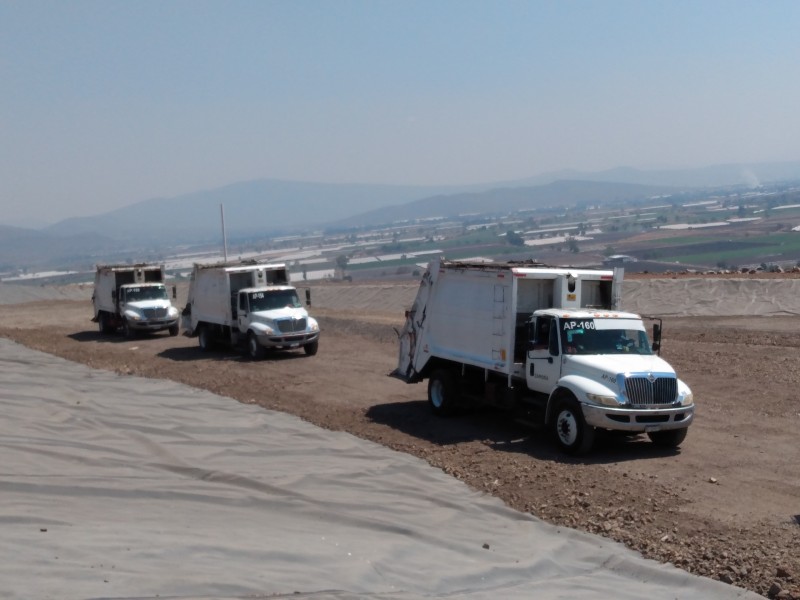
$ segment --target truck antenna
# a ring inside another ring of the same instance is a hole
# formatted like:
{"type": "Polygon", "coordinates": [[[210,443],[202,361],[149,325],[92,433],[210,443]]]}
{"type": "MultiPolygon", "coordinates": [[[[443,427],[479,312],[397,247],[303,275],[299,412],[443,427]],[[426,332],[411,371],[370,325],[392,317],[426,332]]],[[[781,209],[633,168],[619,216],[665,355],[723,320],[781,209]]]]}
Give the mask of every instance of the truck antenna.
{"type": "Polygon", "coordinates": [[[224,205],[220,203],[221,222],[223,241],[223,250],[224,262],[227,263],[227,243],[225,226],[224,209],[224,205]]]}

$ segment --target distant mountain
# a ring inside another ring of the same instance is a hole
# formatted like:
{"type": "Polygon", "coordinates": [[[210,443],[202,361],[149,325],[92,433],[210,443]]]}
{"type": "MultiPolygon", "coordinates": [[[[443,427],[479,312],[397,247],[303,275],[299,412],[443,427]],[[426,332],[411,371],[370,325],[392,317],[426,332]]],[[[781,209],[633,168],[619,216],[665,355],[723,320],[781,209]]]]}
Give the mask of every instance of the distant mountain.
{"type": "Polygon", "coordinates": [[[489,186],[394,186],[388,185],[311,183],[274,180],[257,180],[238,183],[215,189],[168,198],[151,199],[95,216],[67,219],[46,228],[48,233],[65,234],[99,233],[121,239],[164,243],[218,241],[221,233],[220,205],[224,206],[226,230],[230,236],[258,235],[268,237],[299,230],[311,230],[332,221],[384,206],[408,202],[433,195],[483,189],[489,186]]]}
{"type": "Polygon", "coordinates": [[[659,185],[675,187],[708,188],[715,188],[733,186],[742,186],[755,187],[767,183],[790,181],[800,181],[800,162],[778,162],[774,163],[736,163],[689,169],[643,170],[627,167],[621,167],[599,172],[585,172],[570,170],[565,170],[543,174],[535,177],[515,181],[514,186],[542,185],[560,180],[576,180],[606,182],[632,183],[644,185],[659,185]]]}
{"type": "Polygon", "coordinates": [[[91,217],[67,219],[41,230],[0,227],[0,272],[4,265],[21,265],[33,268],[40,264],[54,266],[82,260],[86,263],[129,257],[156,256],[166,247],[181,244],[219,243],[221,235],[220,205],[224,205],[226,228],[229,239],[266,238],[329,227],[366,226],[423,217],[452,216],[469,213],[505,212],[527,208],[599,203],[640,201],[649,197],[681,191],[793,181],[800,181],[800,162],[735,164],[683,170],[643,170],[619,168],[597,173],[563,171],[520,180],[460,186],[416,186],[299,182],[267,179],[243,182],[169,198],[154,198],[91,217]]]}
{"type": "Polygon", "coordinates": [[[336,225],[353,227],[436,217],[448,217],[473,213],[486,214],[503,214],[513,211],[551,207],[564,207],[586,204],[628,203],[677,192],[680,188],[646,185],[589,181],[558,181],[545,185],[518,187],[497,188],[480,192],[443,195],[427,198],[409,203],[378,209],[340,221],[336,225]]]}
{"type": "Polygon", "coordinates": [[[113,239],[93,233],[63,236],[35,230],[0,225],[0,272],[12,270],[21,266],[31,269],[39,269],[68,268],[75,264],[84,265],[102,261],[104,257],[124,251],[126,247],[113,239]]]}
{"type": "MultiPolygon", "coordinates": [[[[662,171],[621,168],[595,173],[564,171],[516,181],[457,186],[419,186],[352,184],[333,184],[265,179],[237,183],[222,187],[168,198],[153,198],[96,216],[67,219],[42,230],[59,235],[96,234],[141,244],[162,244],[217,242],[220,236],[220,205],[224,205],[226,228],[229,235],[239,237],[253,236],[272,237],[302,230],[314,230],[330,223],[349,222],[365,222],[358,215],[366,214],[379,215],[381,210],[414,202],[413,212],[421,206],[431,206],[434,213],[472,212],[495,202],[512,202],[508,209],[527,202],[573,203],[579,200],[592,201],[593,192],[587,186],[579,189],[572,184],[572,191],[564,187],[530,192],[524,190],[566,180],[676,188],[745,185],[800,178],[800,163],[723,165],[696,169],[662,171]]],[[[609,197],[613,188],[606,187],[598,199],[609,197]]],[[[405,214],[401,208],[392,208],[386,215],[405,214]]],[[[631,187],[621,198],[636,194],[631,187]]]]}

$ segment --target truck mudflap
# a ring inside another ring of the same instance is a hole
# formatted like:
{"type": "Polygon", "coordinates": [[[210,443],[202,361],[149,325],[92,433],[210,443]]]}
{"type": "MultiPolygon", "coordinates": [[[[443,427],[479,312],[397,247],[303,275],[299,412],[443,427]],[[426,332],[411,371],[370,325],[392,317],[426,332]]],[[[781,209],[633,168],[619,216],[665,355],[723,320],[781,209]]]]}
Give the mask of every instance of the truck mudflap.
{"type": "Polygon", "coordinates": [[[409,375],[403,372],[399,368],[387,374],[389,376],[398,379],[408,384],[421,382],[423,378],[419,374],[415,373],[409,375]]]}

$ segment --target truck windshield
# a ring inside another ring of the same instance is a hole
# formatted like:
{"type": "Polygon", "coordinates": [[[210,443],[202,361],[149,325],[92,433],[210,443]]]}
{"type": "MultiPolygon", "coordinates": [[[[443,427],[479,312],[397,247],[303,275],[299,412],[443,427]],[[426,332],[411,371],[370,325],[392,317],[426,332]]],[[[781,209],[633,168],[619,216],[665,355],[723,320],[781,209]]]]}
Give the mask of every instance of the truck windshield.
{"type": "Polygon", "coordinates": [[[633,319],[562,319],[560,323],[560,334],[563,351],[567,354],[632,354],[649,355],[653,354],[643,323],[639,320],[633,319]]]}
{"type": "Polygon", "coordinates": [[[163,285],[152,286],[130,287],[126,288],[125,295],[126,301],[131,302],[131,301],[154,300],[168,299],[167,290],[163,285]]]}
{"type": "Polygon", "coordinates": [[[293,308],[298,308],[302,306],[295,290],[272,290],[270,291],[249,292],[249,299],[250,311],[254,312],[277,309],[286,307],[293,308]]]}

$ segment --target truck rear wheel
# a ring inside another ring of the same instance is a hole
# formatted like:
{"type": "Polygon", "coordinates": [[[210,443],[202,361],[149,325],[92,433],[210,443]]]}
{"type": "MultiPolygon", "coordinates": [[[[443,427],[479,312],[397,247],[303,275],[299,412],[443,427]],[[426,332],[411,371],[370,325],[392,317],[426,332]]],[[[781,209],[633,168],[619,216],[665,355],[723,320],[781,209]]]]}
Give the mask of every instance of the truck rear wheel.
{"type": "Polygon", "coordinates": [[[454,413],[458,405],[458,393],[455,375],[451,370],[445,369],[437,369],[431,375],[429,379],[428,392],[428,399],[432,412],[438,416],[447,416],[454,413]]]}
{"type": "Polygon", "coordinates": [[[592,448],[595,436],[594,428],[586,424],[580,405],[572,395],[559,399],[556,405],[555,416],[552,423],[556,440],[561,450],[570,455],[578,455],[586,453],[592,448]]]}
{"type": "Polygon", "coordinates": [[[105,334],[109,333],[110,328],[108,324],[108,320],[104,311],[100,311],[97,317],[98,329],[100,334],[105,334]]]}
{"type": "Polygon", "coordinates": [[[258,360],[263,358],[265,354],[265,349],[259,343],[256,335],[252,331],[248,333],[247,341],[248,353],[252,360],[258,360]]]}
{"type": "Polygon", "coordinates": [[[212,348],[211,332],[209,330],[208,326],[204,324],[200,324],[198,327],[198,343],[199,347],[202,352],[209,352],[212,348]]]}
{"type": "Polygon", "coordinates": [[[654,444],[664,447],[677,448],[685,439],[688,432],[688,428],[682,428],[655,432],[649,432],[647,435],[654,444]]]}

